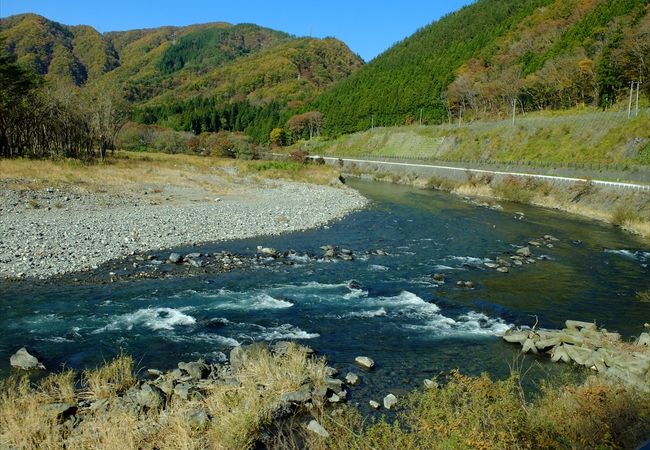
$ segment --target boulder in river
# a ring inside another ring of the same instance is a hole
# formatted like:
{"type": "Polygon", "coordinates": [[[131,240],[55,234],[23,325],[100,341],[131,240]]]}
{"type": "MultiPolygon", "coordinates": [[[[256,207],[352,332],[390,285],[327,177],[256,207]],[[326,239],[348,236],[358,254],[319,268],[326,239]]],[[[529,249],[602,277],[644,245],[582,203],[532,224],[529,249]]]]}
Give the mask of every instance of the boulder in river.
{"type": "Polygon", "coordinates": [[[390,409],[396,405],[398,400],[396,396],[392,394],[388,394],[388,395],[384,397],[383,401],[385,409],[390,409]]]}
{"type": "Polygon", "coordinates": [[[355,363],[364,368],[369,369],[373,368],[375,366],[375,362],[370,358],[365,356],[357,356],[355,359],[355,363]]]}
{"type": "Polygon", "coordinates": [[[530,247],[524,247],[517,250],[516,249],[516,254],[519,256],[526,257],[530,257],[531,254],[530,247]]]}
{"type": "Polygon", "coordinates": [[[349,372],[345,377],[346,383],[350,386],[355,386],[360,383],[360,379],[358,375],[352,372],[349,372]]]}
{"type": "Polygon", "coordinates": [[[22,347],[15,353],[10,357],[10,366],[25,370],[41,369],[45,369],[44,365],[34,356],[27,351],[25,347],[22,347]]]}
{"type": "Polygon", "coordinates": [[[259,246],[257,248],[258,253],[264,256],[275,258],[279,256],[278,252],[274,249],[269,247],[265,247],[259,246]]]}
{"type": "Polygon", "coordinates": [[[179,253],[171,253],[168,258],[169,262],[173,263],[174,264],[178,264],[182,262],[183,258],[179,253]]]}

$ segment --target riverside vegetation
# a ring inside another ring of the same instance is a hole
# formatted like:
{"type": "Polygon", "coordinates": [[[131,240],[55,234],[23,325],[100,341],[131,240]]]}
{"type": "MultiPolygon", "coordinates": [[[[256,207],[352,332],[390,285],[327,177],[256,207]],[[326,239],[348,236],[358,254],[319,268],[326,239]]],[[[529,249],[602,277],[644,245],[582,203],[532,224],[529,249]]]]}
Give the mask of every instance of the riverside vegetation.
{"type": "Polygon", "coordinates": [[[86,370],[80,375],[71,370],[49,375],[33,385],[27,377],[3,380],[0,393],[0,444],[8,448],[41,449],[110,449],[186,449],[190,448],[249,449],[262,447],[278,449],[394,449],[516,448],[547,449],[633,448],[650,434],[650,396],[629,386],[615,384],[606,378],[592,376],[582,383],[546,383],[535,397],[527,398],[521,387],[521,373],[514,372],[507,380],[493,381],[486,375],[468,377],[454,370],[438,382],[427,382],[428,387],[398,400],[401,408],[395,417],[366,422],[353,406],[342,406],[334,391],[343,389],[344,383],[331,377],[335,373],[307,348],[288,343],[278,343],[273,346],[255,345],[237,348],[231,352],[230,365],[207,365],[201,361],[179,364],[176,370],[166,373],[154,370],[142,370],[138,378],[134,372],[134,362],[130,357],[121,356],[94,370],[86,370]]]}
{"type": "Polygon", "coordinates": [[[422,176],[411,174],[389,173],[381,169],[367,169],[351,164],[344,169],[354,176],[369,176],[377,180],[410,184],[447,191],[463,196],[475,196],[530,204],[557,209],[607,222],[647,238],[650,234],[650,207],[646,192],[602,189],[589,182],[591,178],[623,180],[632,173],[642,177],[647,173],[650,154],[649,114],[644,110],[636,117],[629,119],[625,112],[600,112],[588,110],[557,113],[534,113],[518,119],[514,125],[509,121],[478,121],[462,125],[413,126],[381,128],[339,137],[333,140],[317,139],[293,146],[288,149],[301,148],[312,153],[336,157],[405,159],[417,162],[479,168],[487,166],[494,170],[550,174],[570,170],[573,177],[584,177],[587,181],[571,185],[527,177],[509,176],[497,178],[489,174],[482,175],[466,172],[466,177],[422,176]]]}
{"type": "MultiPolygon", "coordinates": [[[[332,168],[291,162],[244,161],[259,159],[261,146],[280,147],[293,144],[308,151],[421,157],[421,148],[434,149],[423,156],[443,160],[524,161],[539,165],[572,162],[596,165],[649,166],[647,114],[650,6],[644,0],[480,0],[426,27],[366,64],[337,39],[298,38],[254,25],[208,24],[100,34],[89,26],[66,26],[29,13],[0,20],[0,152],[3,183],[23,197],[9,207],[36,214],[67,209],[65,197],[52,199],[50,189],[77,189],[83,198],[116,200],[106,190],[147,186],[152,203],[172,198],[161,185],[200,189],[201,198],[227,195],[239,179],[280,178],[329,184],[339,176],[332,168]],[[641,81],[641,115],[629,121],[619,113],[632,81],[641,81]],[[106,160],[107,152],[118,149],[192,154],[201,156],[117,152],[106,160]],[[218,188],[203,178],[213,174],[215,164],[224,183],[218,188]],[[514,108],[516,125],[495,121],[509,117],[514,108]],[[365,130],[374,125],[382,128],[350,136],[340,135],[365,130]],[[460,125],[414,126],[449,122],[460,125]],[[18,157],[54,159],[36,162],[18,157]],[[321,141],[319,135],[337,140],[321,141]]],[[[520,372],[501,382],[452,372],[430,388],[399,399],[402,410],[392,417],[368,421],[352,406],[325,406],[327,394],[312,396],[330,377],[324,361],[313,358],[306,348],[289,345],[284,353],[260,346],[235,375],[230,366],[211,366],[197,377],[184,365],[172,373],[147,372],[173,391],[167,392],[135,375],[133,359],[123,356],[93,371],[55,373],[38,382],[14,378],[3,381],[0,399],[0,446],[14,448],[253,448],[257,445],[273,448],[633,448],[650,434],[649,394],[596,375],[583,382],[548,383],[533,397],[522,392],[520,372]],[[306,402],[287,395],[309,393],[306,402]]],[[[599,192],[589,182],[566,189],[521,178],[490,179],[470,176],[462,182],[375,173],[375,178],[426,184],[463,195],[484,195],[564,209],[604,219],[649,237],[647,197],[599,192]]],[[[84,209],[83,201],[70,209],[76,213],[84,209]]]]}

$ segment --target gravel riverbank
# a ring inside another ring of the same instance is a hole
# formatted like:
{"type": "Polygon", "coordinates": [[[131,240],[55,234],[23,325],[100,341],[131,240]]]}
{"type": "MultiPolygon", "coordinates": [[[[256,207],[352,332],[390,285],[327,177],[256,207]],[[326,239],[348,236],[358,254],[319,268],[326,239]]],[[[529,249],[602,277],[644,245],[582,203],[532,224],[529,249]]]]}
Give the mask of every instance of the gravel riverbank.
{"type": "Polygon", "coordinates": [[[105,262],[135,253],[205,242],[210,242],[284,233],[318,227],[365,206],[367,201],[361,194],[345,186],[325,186],[283,181],[274,181],[239,187],[220,198],[207,195],[207,191],[179,186],[145,190],[137,194],[127,192],[105,193],[89,193],[73,190],[45,189],[37,191],[19,191],[4,185],[0,197],[0,278],[47,278],[54,275],[92,269],[105,262]]]}

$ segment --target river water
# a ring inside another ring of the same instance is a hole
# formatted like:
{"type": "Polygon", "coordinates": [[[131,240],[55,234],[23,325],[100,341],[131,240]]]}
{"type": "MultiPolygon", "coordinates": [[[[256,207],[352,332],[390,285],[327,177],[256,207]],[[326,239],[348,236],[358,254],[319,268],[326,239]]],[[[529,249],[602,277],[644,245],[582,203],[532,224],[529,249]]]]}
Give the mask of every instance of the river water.
{"type": "MultiPolygon", "coordinates": [[[[48,368],[71,367],[79,369],[94,366],[121,352],[133,355],[140,367],[170,368],[190,359],[223,360],[232,346],[258,340],[296,339],[326,355],[332,365],[344,371],[352,369],[354,356],[367,355],[377,362],[376,370],[362,376],[364,384],[353,393],[360,398],[421,385],[422,379],[457,367],[469,375],[486,371],[497,377],[506,376],[519,350],[497,337],[511,325],[561,327],[566,319],[592,321],[628,336],[641,333],[644,322],[650,321],[650,304],[640,300],[635,293],[650,289],[650,249],[637,239],[611,227],[544,209],[508,204],[500,211],[476,206],[446,194],[386,184],[356,181],[353,185],[374,202],[368,208],[321,229],[275,237],[259,238],[179,250],[209,252],[224,251],[253,256],[258,245],[297,251],[290,261],[271,262],[264,268],[203,276],[97,284],[63,282],[54,284],[0,283],[0,376],[9,373],[8,356],[22,345],[38,353],[48,368]],[[549,233],[559,240],[552,247],[532,248],[537,263],[514,268],[504,275],[483,264],[549,233]],[[354,261],[324,260],[320,247],[329,244],[354,251],[354,261]],[[431,278],[432,273],[445,274],[445,284],[438,284],[431,278]],[[456,286],[458,280],[474,282],[474,289],[456,286]],[[387,255],[372,254],[379,248],[387,255]]],[[[532,365],[540,376],[554,376],[564,368],[554,367],[542,357],[526,357],[523,365],[532,365]]]]}

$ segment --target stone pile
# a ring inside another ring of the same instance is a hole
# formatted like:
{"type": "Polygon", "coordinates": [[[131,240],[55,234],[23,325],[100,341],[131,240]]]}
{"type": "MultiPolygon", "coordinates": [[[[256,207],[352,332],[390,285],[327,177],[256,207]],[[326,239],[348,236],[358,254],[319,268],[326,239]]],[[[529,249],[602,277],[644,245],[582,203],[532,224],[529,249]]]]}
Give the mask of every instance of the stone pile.
{"type": "Polygon", "coordinates": [[[633,344],[622,341],[620,334],[601,329],[592,323],[567,320],[564,329],[558,330],[512,329],[505,333],[503,339],[510,343],[521,344],[523,353],[543,353],[548,354],[553,362],[575,363],[624,382],[646,392],[650,392],[650,334],[643,332],[633,344]]]}

